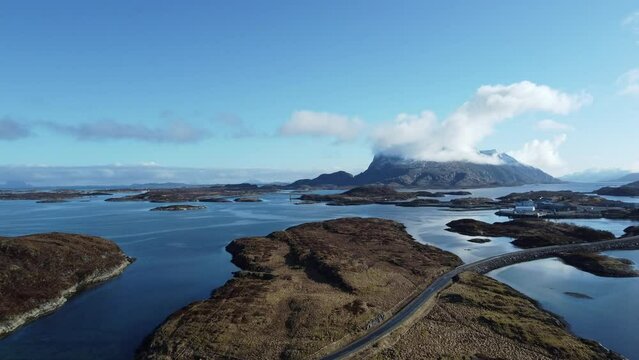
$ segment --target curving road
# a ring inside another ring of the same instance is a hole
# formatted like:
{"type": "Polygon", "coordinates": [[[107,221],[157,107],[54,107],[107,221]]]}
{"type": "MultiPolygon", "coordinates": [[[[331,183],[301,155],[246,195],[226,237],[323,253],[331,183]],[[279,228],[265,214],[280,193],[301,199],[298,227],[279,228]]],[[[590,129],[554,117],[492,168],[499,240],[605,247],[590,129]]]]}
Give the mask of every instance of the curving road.
{"type": "Polygon", "coordinates": [[[618,239],[591,243],[563,245],[543,247],[524,250],[508,253],[491,257],[471,263],[462,265],[441,276],[403,308],[380,326],[339,350],[322,358],[326,360],[345,359],[370,346],[395,330],[429,300],[433,298],[450,284],[455,276],[464,271],[472,271],[484,274],[490,271],[513,264],[546,258],[554,257],[560,254],[579,252],[596,252],[612,250],[639,249],[639,236],[618,239]]]}

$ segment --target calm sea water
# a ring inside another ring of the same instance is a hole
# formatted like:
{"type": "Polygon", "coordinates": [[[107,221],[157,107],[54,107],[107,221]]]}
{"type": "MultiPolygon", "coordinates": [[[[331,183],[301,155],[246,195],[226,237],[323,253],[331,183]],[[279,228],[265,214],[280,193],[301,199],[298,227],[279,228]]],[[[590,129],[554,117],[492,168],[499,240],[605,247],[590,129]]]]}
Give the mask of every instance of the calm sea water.
{"type": "MultiPolygon", "coordinates": [[[[417,240],[454,252],[467,262],[515,249],[508,238],[495,238],[488,244],[467,243],[469,237],[445,231],[445,223],[456,219],[468,217],[491,222],[505,220],[494,215],[492,211],[455,212],[432,208],[406,208],[378,205],[334,207],[321,204],[297,205],[290,202],[288,193],[265,195],[263,203],[209,203],[206,210],[190,212],[149,212],[154,203],[106,203],[102,197],[56,204],[40,204],[30,201],[0,201],[0,234],[8,236],[55,231],[82,233],[106,237],[118,243],[127,254],[138,259],[122,275],[106,283],[83,292],[73,298],[59,310],[22,328],[0,341],[0,359],[130,359],[143,339],[170,314],[193,301],[207,298],[213,289],[222,285],[237,268],[230,263],[230,256],[223,247],[237,237],[261,235],[302,223],[348,216],[379,217],[401,221],[417,240]]],[[[633,337],[639,330],[639,309],[631,306],[639,294],[639,279],[610,279],[596,277],[571,268],[553,259],[517,265],[495,271],[491,275],[540,301],[544,307],[566,318],[578,335],[596,340],[632,358],[639,358],[639,347],[633,337]],[[564,295],[565,290],[592,295],[592,300],[577,299],[564,295]]],[[[599,184],[563,184],[473,190],[475,196],[500,196],[512,192],[545,189],[553,190],[566,189],[588,191],[598,188],[599,184]]],[[[619,235],[630,222],[589,220],[578,223],[612,231],[619,235]]],[[[639,261],[639,252],[615,253],[639,261]]]]}

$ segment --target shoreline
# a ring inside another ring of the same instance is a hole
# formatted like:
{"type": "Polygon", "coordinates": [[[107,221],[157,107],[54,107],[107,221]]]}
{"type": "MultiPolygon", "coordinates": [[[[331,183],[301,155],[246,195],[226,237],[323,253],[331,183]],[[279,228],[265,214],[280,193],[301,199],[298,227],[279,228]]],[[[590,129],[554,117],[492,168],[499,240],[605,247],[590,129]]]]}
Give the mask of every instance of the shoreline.
{"type": "Polygon", "coordinates": [[[124,270],[136,260],[127,256],[122,263],[108,271],[94,273],[73,286],[62,291],[58,297],[45,302],[26,312],[12,316],[8,319],[0,322],[0,339],[10,335],[19,328],[28,324],[42,317],[52,313],[62,307],[69,299],[90,287],[103,283],[123,273],[124,270]]]}

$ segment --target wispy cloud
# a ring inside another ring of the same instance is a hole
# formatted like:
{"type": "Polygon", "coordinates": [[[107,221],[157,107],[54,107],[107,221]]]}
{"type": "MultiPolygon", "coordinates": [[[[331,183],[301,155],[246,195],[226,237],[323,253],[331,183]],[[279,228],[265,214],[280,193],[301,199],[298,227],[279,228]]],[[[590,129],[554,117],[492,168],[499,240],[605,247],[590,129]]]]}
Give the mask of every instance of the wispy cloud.
{"type": "Polygon", "coordinates": [[[425,111],[417,115],[399,114],[394,121],[382,125],[373,132],[372,139],[376,152],[384,153],[422,160],[449,161],[457,160],[484,163],[499,163],[496,157],[479,154],[477,147],[480,142],[493,132],[495,126],[504,121],[529,112],[545,112],[557,114],[568,114],[591,102],[592,98],[587,94],[568,94],[544,85],[540,85],[527,81],[506,85],[491,85],[481,86],[472,98],[463,104],[447,118],[440,122],[432,111],[425,111]]]}
{"type": "Polygon", "coordinates": [[[623,26],[633,31],[634,33],[639,34],[639,11],[635,11],[637,12],[632,13],[622,20],[622,26],[623,26]]]}
{"type": "Polygon", "coordinates": [[[0,118],[0,140],[15,140],[28,137],[32,134],[30,126],[24,122],[18,121],[11,118],[5,116],[5,117],[0,118]]]}
{"type": "Polygon", "coordinates": [[[141,124],[133,124],[111,120],[99,120],[101,121],[88,122],[77,124],[65,124],[54,122],[41,122],[40,124],[51,130],[61,134],[69,135],[79,140],[134,140],[150,142],[171,143],[193,143],[201,141],[211,136],[211,134],[207,129],[195,127],[187,122],[180,120],[173,120],[165,123],[161,126],[153,127],[141,124]]]}
{"type": "Polygon", "coordinates": [[[324,112],[317,112],[304,110],[294,112],[291,117],[279,130],[279,135],[290,136],[304,136],[327,137],[333,138],[340,142],[350,141],[356,139],[361,133],[365,127],[364,122],[358,118],[324,112]]]}
{"type": "Polygon", "coordinates": [[[572,126],[550,119],[545,119],[540,121],[536,123],[536,128],[543,131],[566,131],[571,130],[574,128],[572,126]]]}
{"type": "Polygon", "coordinates": [[[639,95],[639,68],[635,68],[630,70],[623,74],[618,78],[617,83],[620,87],[620,94],[625,95],[631,95],[635,96],[639,95]]]}
{"type": "Polygon", "coordinates": [[[242,138],[251,137],[256,135],[256,131],[250,126],[239,116],[235,114],[231,113],[220,113],[216,115],[211,119],[212,123],[219,128],[223,128],[227,131],[230,131],[230,136],[234,138],[242,138]]]}

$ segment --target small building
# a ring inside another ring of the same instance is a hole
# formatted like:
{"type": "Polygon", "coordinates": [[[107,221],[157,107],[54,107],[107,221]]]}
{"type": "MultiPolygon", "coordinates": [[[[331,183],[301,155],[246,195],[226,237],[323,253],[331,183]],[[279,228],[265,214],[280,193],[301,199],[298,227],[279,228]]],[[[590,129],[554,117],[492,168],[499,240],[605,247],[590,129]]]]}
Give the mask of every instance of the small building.
{"type": "Polygon", "coordinates": [[[536,211],[535,203],[531,200],[525,200],[527,201],[523,201],[515,203],[514,213],[532,213],[536,211]]]}

